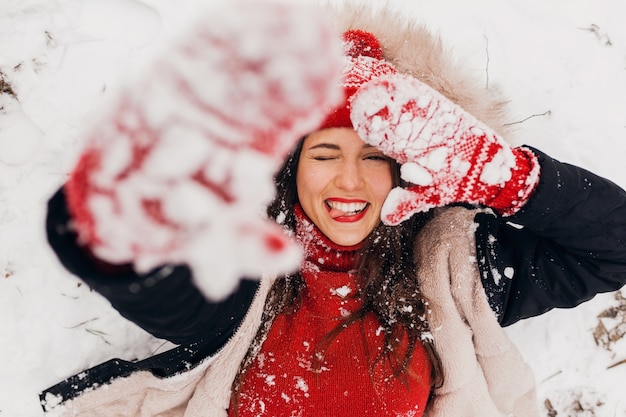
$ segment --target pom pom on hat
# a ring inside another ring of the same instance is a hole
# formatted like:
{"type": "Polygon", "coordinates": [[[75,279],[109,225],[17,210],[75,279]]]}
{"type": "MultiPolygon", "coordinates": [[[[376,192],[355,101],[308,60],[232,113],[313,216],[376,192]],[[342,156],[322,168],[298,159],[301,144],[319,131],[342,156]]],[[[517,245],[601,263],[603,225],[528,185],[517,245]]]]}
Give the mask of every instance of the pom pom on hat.
{"type": "Polygon", "coordinates": [[[358,58],[360,56],[368,56],[379,60],[383,60],[383,52],[379,40],[371,33],[361,30],[349,30],[343,34],[344,55],[354,58],[358,58]]]}
{"type": "Polygon", "coordinates": [[[383,59],[383,52],[379,41],[372,33],[361,30],[348,30],[343,35],[343,41],[345,60],[343,74],[344,78],[342,85],[344,92],[344,99],[342,103],[331,111],[318,129],[347,127],[352,129],[353,125],[350,117],[350,102],[352,97],[361,86],[372,79],[384,75],[398,72],[391,64],[383,59]]]}

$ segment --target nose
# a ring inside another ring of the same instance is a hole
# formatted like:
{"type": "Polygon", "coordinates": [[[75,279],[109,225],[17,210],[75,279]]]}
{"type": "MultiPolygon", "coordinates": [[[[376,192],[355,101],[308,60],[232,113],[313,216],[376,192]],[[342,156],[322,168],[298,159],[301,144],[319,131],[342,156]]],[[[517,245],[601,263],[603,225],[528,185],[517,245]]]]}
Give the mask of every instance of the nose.
{"type": "Polygon", "coordinates": [[[353,191],[362,188],[365,182],[362,171],[363,167],[361,167],[357,161],[344,161],[336,175],[335,181],[337,187],[346,191],[353,191]]]}

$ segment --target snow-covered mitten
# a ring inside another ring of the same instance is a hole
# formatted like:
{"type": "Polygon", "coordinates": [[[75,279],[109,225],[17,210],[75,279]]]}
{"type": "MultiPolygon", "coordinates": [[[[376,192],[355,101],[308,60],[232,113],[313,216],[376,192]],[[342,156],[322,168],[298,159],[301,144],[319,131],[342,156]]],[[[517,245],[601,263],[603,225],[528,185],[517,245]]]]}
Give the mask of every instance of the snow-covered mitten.
{"type": "Polygon", "coordinates": [[[290,272],[299,265],[299,251],[280,227],[263,219],[264,208],[274,196],[273,175],[287,153],[301,136],[318,127],[328,110],[339,102],[343,59],[339,39],[320,11],[302,5],[255,0],[223,2],[201,14],[182,36],[161,52],[142,74],[121,90],[119,98],[104,118],[91,129],[84,150],[65,187],[70,210],[80,239],[98,258],[113,264],[132,263],[139,272],[166,264],[187,264],[193,269],[199,288],[210,298],[218,299],[228,295],[242,277],[258,277],[264,273],[290,272]]]}
{"type": "Polygon", "coordinates": [[[401,178],[415,185],[405,188],[395,187],[384,202],[381,215],[383,222],[393,225],[408,219],[413,213],[426,211],[434,207],[460,202],[488,206],[505,215],[512,215],[522,207],[535,189],[539,179],[539,164],[535,155],[527,148],[513,148],[493,130],[434,89],[415,78],[404,74],[394,74],[375,78],[360,87],[353,97],[351,103],[351,118],[355,128],[364,141],[375,146],[401,164],[401,178]]]}

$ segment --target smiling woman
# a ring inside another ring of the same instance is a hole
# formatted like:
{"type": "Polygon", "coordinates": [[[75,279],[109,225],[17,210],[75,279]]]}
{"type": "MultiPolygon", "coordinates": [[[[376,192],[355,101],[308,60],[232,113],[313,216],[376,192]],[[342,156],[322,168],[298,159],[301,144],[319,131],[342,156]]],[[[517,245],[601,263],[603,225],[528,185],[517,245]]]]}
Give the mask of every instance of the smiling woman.
{"type": "Polygon", "coordinates": [[[242,14],[251,21],[230,31],[228,37],[208,23],[177,52],[186,65],[155,73],[157,87],[183,97],[184,106],[165,104],[155,110],[134,87],[97,133],[101,140],[86,150],[65,186],[49,201],[48,238],[63,264],[110,300],[115,309],[153,334],[181,345],[172,351],[134,364],[115,360],[79,374],[41,394],[45,407],[65,416],[149,416],[290,417],[345,416],[350,417],[539,416],[534,377],[501,327],[558,307],[572,307],[600,292],[618,289],[626,283],[626,192],[609,181],[528,147],[512,147],[499,130],[500,99],[465,83],[462,69],[449,64],[442,46],[424,28],[403,24],[400,15],[345,9],[334,12],[350,22],[342,36],[343,57],[326,53],[339,43],[310,12],[293,15],[289,5],[251,11],[256,1],[228,17],[239,24],[242,14]],[[193,284],[222,281],[235,273],[260,273],[280,259],[290,245],[297,245],[303,255],[296,268],[286,273],[266,274],[257,282],[245,278],[223,299],[212,298],[193,284]],[[253,198],[264,181],[273,179],[276,193],[266,201],[253,198]],[[217,230],[235,234],[241,247],[226,248],[217,230]],[[174,167],[155,157],[175,151],[185,163],[174,167]],[[257,268],[237,269],[242,257],[258,261],[257,268]],[[211,63],[217,83],[207,83],[205,58],[211,63]],[[267,219],[256,217],[262,202],[267,206],[267,219]],[[334,78],[337,62],[344,63],[342,78],[334,78]],[[290,94],[294,85],[303,87],[299,94],[290,94]],[[198,39],[213,40],[209,46],[197,43],[198,39]],[[281,45],[293,37],[298,43],[281,45]]]}

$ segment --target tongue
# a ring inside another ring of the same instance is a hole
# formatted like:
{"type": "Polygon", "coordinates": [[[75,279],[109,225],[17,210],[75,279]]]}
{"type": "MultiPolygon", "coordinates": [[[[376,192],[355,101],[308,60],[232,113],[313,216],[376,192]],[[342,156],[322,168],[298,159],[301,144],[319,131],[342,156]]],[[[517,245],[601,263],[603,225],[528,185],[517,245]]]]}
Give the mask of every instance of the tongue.
{"type": "Polygon", "coordinates": [[[333,208],[331,208],[329,213],[331,218],[335,219],[336,218],[340,217],[346,214],[346,212],[333,208]]]}

